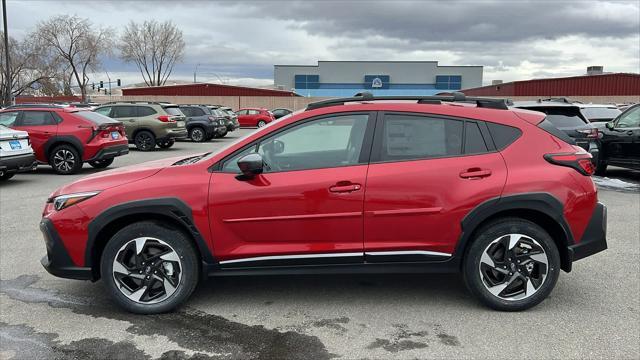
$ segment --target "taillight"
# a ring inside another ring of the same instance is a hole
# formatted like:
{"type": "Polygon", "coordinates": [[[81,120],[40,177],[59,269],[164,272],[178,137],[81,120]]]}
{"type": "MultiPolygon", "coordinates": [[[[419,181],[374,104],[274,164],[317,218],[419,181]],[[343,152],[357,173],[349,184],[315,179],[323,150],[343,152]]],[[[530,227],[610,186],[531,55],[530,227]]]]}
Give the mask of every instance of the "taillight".
{"type": "Polygon", "coordinates": [[[172,117],[168,115],[161,115],[157,117],[157,119],[163,122],[176,122],[176,120],[172,117]]]}
{"type": "Polygon", "coordinates": [[[592,128],[590,129],[583,129],[577,130],[577,132],[588,135],[585,137],[590,138],[597,138],[599,137],[599,133],[597,128],[592,128]]]}
{"type": "Polygon", "coordinates": [[[596,169],[592,161],[592,155],[581,149],[573,153],[565,153],[545,154],[544,157],[548,162],[555,165],[571,167],[583,175],[588,176],[593,175],[596,169]]]}
{"type": "Polygon", "coordinates": [[[217,119],[213,116],[208,116],[208,120],[211,122],[215,122],[216,120],[217,119]]]}

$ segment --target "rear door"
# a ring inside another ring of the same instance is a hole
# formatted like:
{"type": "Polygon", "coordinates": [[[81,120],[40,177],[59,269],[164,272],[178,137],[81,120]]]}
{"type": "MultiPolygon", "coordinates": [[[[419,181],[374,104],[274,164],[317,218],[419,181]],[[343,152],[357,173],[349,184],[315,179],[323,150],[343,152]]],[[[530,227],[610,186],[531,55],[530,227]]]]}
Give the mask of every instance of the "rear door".
{"type": "Polygon", "coordinates": [[[133,135],[135,131],[140,125],[138,122],[138,115],[136,110],[136,106],[124,105],[117,105],[112,107],[111,117],[118,120],[122,122],[125,128],[126,134],[129,139],[133,139],[133,135]]]}
{"type": "Polygon", "coordinates": [[[369,262],[447,260],[453,252],[461,231],[461,221],[469,211],[484,201],[500,196],[506,180],[506,167],[500,154],[496,151],[485,123],[424,114],[404,113],[385,113],[379,115],[367,179],[364,212],[365,259],[369,262]]]}
{"type": "Polygon", "coordinates": [[[45,162],[48,161],[45,152],[45,145],[49,139],[54,137],[57,135],[58,123],[51,111],[45,111],[21,110],[19,115],[13,128],[28,132],[32,146],[38,160],[45,162]]]}

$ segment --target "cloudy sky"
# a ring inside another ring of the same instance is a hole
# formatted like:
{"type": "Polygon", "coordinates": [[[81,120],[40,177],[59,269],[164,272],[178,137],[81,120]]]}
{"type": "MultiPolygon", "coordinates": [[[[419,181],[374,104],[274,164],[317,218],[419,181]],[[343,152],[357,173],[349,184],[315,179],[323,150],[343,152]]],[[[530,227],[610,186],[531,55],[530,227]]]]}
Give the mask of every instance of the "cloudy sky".
{"type": "MultiPolygon", "coordinates": [[[[183,30],[186,46],[185,59],[175,68],[172,80],[192,80],[197,65],[198,81],[223,82],[231,84],[264,85],[273,84],[273,64],[316,64],[317,60],[437,60],[442,65],[484,65],[484,83],[496,79],[509,80],[562,76],[582,75],[588,65],[604,65],[607,72],[640,72],[640,0],[618,1],[375,1],[256,1],[250,2],[228,1],[62,1],[16,1],[8,0],[9,33],[16,38],[27,36],[40,21],[57,14],[73,14],[90,19],[97,26],[111,26],[117,31],[130,21],[140,22],[149,19],[172,20],[183,30]]],[[[127,84],[143,81],[134,64],[124,64],[115,57],[104,59],[104,68],[127,84]]]]}

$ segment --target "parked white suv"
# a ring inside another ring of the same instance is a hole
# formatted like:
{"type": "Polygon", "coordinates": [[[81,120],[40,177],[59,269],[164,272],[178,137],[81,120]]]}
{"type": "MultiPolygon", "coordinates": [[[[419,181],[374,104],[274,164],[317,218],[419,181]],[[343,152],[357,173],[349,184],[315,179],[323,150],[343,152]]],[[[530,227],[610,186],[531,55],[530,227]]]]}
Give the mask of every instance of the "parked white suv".
{"type": "Polygon", "coordinates": [[[8,180],[17,172],[33,170],[37,165],[34,153],[31,147],[28,133],[24,131],[19,131],[8,128],[0,124],[0,181],[8,180]]]}

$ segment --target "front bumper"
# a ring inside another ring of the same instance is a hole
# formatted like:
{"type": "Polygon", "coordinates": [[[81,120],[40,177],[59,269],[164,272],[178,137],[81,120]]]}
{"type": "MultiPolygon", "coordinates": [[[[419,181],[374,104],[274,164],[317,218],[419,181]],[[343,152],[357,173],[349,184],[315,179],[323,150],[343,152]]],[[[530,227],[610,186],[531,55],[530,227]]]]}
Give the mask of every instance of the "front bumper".
{"type": "Polygon", "coordinates": [[[37,162],[34,154],[30,153],[32,154],[16,155],[8,157],[4,157],[0,158],[0,171],[9,173],[29,171],[35,169],[37,165],[37,162]]]}
{"type": "Polygon", "coordinates": [[[49,219],[42,219],[40,223],[40,229],[44,237],[47,253],[41,260],[42,266],[51,274],[58,277],[83,280],[93,280],[93,276],[91,268],[85,267],[79,267],[74,264],[69,255],[52,223],[49,219]]]}
{"type": "Polygon", "coordinates": [[[98,151],[95,156],[86,161],[94,161],[110,159],[118,156],[125,155],[129,153],[129,148],[126,144],[124,145],[119,145],[106,147],[98,151]]]}
{"type": "Polygon", "coordinates": [[[572,245],[568,247],[568,252],[571,262],[579,260],[605,250],[607,249],[606,233],[607,221],[607,210],[604,204],[600,203],[597,203],[596,207],[584,233],[579,243],[572,245]]]}

